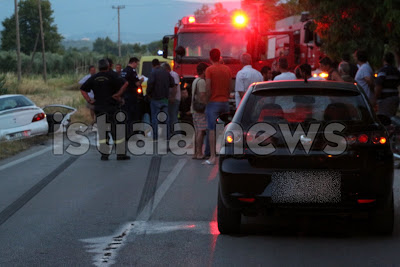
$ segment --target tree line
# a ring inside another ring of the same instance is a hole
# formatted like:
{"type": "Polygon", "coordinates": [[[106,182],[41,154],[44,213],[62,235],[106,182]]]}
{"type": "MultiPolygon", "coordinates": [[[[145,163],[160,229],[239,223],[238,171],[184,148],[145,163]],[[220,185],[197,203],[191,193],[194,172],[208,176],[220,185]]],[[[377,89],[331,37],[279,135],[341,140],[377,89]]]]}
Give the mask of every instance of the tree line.
{"type": "MultiPolygon", "coordinates": [[[[86,72],[89,65],[96,65],[98,60],[105,57],[113,59],[115,63],[127,64],[130,56],[156,55],[158,50],[162,50],[162,40],[156,41],[147,44],[121,44],[121,51],[122,57],[118,58],[118,44],[108,37],[102,38],[97,38],[94,42],[92,48],[70,48],[66,49],[62,46],[61,42],[63,38],[58,32],[57,26],[54,24],[53,11],[49,0],[41,0],[41,8],[46,50],[46,69],[49,74],[58,74],[82,72],[86,72]]],[[[37,4],[37,0],[20,0],[18,5],[21,51],[22,74],[40,74],[43,70],[43,63],[41,59],[40,48],[41,43],[40,36],[40,31],[39,12],[37,4]]],[[[0,70],[3,73],[17,70],[16,47],[16,27],[15,14],[14,14],[2,21],[3,29],[1,33],[0,70]]]]}

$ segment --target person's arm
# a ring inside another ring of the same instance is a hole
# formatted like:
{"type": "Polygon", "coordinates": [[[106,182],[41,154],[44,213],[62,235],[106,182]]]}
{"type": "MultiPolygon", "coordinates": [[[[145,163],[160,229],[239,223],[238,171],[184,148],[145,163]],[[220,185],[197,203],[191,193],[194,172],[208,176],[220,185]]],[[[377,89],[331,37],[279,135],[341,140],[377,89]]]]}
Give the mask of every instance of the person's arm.
{"type": "Polygon", "coordinates": [[[207,100],[203,103],[207,103],[211,96],[211,79],[206,79],[206,99],[204,100],[207,100]]]}
{"type": "Polygon", "coordinates": [[[175,102],[175,98],[177,93],[177,85],[174,85],[174,86],[170,88],[169,101],[170,102],[172,103],[175,102]]]}
{"type": "Polygon", "coordinates": [[[120,102],[121,102],[121,97],[122,95],[125,91],[129,84],[126,80],[125,82],[116,94],[115,93],[112,97],[120,102]]]}
{"type": "Polygon", "coordinates": [[[80,89],[81,93],[84,98],[88,103],[93,104],[95,101],[90,98],[88,94],[89,91],[90,93],[90,89],[88,89],[93,87],[92,79],[88,79],[81,85],[80,89]]]}
{"type": "Polygon", "coordinates": [[[373,91],[374,93],[374,88],[375,86],[373,77],[369,76],[365,76],[364,79],[367,83],[372,93],[373,91]]]}
{"type": "Polygon", "coordinates": [[[85,91],[81,89],[80,91],[82,95],[86,101],[87,102],[91,104],[93,104],[95,101],[89,97],[88,93],[85,91]]]}
{"type": "Polygon", "coordinates": [[[237,74],[236,79],[235,86],[235,90],[239,95],[241,100],[245,93],[244,82],[242,72],[239,71],[237,74]]]}

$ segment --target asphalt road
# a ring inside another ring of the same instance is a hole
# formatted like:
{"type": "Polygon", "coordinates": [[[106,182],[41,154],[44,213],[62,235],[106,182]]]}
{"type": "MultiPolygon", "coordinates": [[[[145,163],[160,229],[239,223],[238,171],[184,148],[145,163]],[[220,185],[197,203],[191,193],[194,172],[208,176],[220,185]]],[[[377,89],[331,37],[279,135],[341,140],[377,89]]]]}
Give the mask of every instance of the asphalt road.
{"type": "Polygon", "coordinates": [[[188,156],[175,156],[171,154],[160,156],[135,156],[129,161],[117,161],[113,155],[107,163],[100,161],[98,152],[92,147],[89,152],[81,156],[53,155],[51,148],[39,146],[12,158],[0,162],[0,266],[211,266],[400,266],[399,194],[400,190],[399,171],[396,171],[394,191],[395,195],[396,221],[395,231],[392,237],[381,237],[368,234],[368,228],[362,220],[347,221],[339,218],[319,217],[243,218],[242,234],[237,236],[220,236],[217,228],[216,215],[218,176],[218,166],[206,166],[188,156]]]}

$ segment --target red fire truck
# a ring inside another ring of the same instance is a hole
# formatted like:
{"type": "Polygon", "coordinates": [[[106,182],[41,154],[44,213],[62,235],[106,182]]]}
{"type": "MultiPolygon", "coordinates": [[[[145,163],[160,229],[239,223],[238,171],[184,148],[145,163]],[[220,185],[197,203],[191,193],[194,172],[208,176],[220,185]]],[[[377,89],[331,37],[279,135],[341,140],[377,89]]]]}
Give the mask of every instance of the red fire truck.
{"type": "Polygon", "coordinates": [[[253,61],[253,67],[259,70],[266,65],[271,67],[276,63],[278,58],[283,56],[288,59],[289,66],[292,70],[299,64],[308,63],[315,69],[320,56],[320,39],[312,30],[312,22],[306,15],[291,17],[277,22],[275,31],[259,33],[257,23],[251,23],[244,12],[237,12],[231,16],[198,17],[190,16],[182,18],[175,27],[173,35],[163,36],[163,56],[167,59],[169,41],[173,38],[173,53],[174,63],[173,68],[180,76],[183,87],[189,88],[196,75],[196,65],[201,62],[209,62],[209,53],[211,49],[216,48],[220,49],[222,61],[230,67],[234,76],[242,67],[240,61],[240,55],[246,52],[252,55],[253,61]]]}
{"type": "Polygon", "coordinates": [[[304,12],[301,16],[292,16],[276,22],[276,30],[262,34],[265,38],[266,46],[266,54],[262,55],[264,63],[272,64],[280,57],[287,57],[290,69],[294,69],[299,64],[307,63],[311,65],[312,69],[316,69],[319,65],[318,63],[323,55],[320,49],[322,43],[318,34],[312,30],[314,22],[309,17],[308,12],[304,12]]]}

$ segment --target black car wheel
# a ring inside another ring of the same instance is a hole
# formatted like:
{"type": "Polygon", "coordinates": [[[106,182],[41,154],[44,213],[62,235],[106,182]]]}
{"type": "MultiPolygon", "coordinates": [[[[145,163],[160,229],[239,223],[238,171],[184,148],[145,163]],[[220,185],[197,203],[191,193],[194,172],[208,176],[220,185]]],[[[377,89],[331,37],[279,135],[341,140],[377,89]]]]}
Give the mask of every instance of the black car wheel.
{"type": "Polygon", "coordinates": [[[383,209],[379,210],[372,215],[371,221],[373,229],[374,232],[380,235],[392,235],[394,226],[394,204],[393,193],[390,201],[383,209]]]}
{"type": "Polygon", "coordinates": [[[236,234],[240,232],[241,218],[241,213],[238,211],[233,210],[225,206],[222,199],[220,189],[218,192],[218,206],[217,210],[218,228],[221,234],[236,234]]]}

